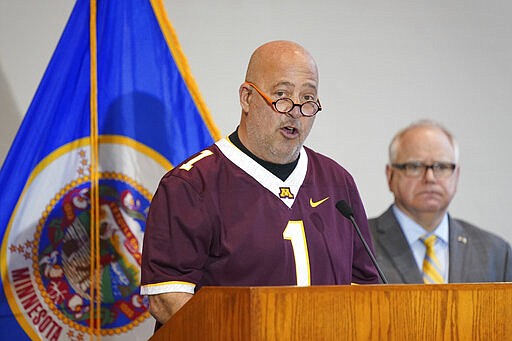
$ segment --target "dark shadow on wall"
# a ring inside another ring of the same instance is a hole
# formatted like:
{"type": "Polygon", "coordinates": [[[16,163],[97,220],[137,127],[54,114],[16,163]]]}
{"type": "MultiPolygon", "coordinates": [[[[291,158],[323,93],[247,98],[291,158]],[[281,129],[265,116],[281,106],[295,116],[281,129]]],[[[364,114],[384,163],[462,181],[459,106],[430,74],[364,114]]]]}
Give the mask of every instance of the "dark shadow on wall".
{"type": "Polygon", "coordinates": [[[12,92],[8,83],[1,64],[0,62],[0,165],[2,165],[21,123],[22,118],[18,108],[13,97],[12,92]]]}

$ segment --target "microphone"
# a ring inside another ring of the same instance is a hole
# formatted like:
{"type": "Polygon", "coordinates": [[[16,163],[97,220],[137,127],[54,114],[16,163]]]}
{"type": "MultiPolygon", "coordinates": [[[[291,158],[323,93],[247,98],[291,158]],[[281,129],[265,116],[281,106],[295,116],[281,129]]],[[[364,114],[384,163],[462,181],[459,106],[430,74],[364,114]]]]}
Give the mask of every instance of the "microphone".
{"type": "Polygon", "coordinates": [[[384,274],[380,268],[375,258],[363,236],[355,220],[352,208],[349,206],[345,200],[341,200],[336,203],[336,207],[341,214],[346,218],[350,220],[360,239],[364,246],[364,247],[374,266],[377,270],[381,279],[384,284],[389,284],[384,274]]]}

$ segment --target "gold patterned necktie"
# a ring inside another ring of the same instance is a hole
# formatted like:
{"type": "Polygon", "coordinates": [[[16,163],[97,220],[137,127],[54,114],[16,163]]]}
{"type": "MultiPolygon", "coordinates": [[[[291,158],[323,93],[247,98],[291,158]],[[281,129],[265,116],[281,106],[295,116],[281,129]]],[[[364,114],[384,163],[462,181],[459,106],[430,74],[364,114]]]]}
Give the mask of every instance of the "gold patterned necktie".
{"type": "Polygon", "coordinates": [[[425,257],[423,263],[423,278],[425,283],[430,284],[437,284],[444,283],[444,279],[440,272],[441,266],[435,252],[434,247],[436,240],[436,235],[432,235],[427,238],[422,237],[421,239],[426,247],[426,252],[425,257]]]}

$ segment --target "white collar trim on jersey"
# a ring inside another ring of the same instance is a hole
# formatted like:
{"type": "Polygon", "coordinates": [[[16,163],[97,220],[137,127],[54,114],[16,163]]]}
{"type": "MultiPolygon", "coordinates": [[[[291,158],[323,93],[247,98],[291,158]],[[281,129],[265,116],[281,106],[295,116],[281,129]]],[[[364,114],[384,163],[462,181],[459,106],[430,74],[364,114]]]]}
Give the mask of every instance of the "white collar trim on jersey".
{"type": "Polygon", "coordinates": [[[302,146],[301,148],[299,160],[297,165],[294,170],[285,181],[283,181],[267,170],[246,154],[240,150],[226,138],[224,138],[216,142],[216,144],[225,156],[257,181],[280,199],[286,205],[291,208],[298,194],[298,192],[306,176],[308,160],[307,154],[302,146]],[[289,188],[293,198],[281,197],[283,188],[289,188]]]}

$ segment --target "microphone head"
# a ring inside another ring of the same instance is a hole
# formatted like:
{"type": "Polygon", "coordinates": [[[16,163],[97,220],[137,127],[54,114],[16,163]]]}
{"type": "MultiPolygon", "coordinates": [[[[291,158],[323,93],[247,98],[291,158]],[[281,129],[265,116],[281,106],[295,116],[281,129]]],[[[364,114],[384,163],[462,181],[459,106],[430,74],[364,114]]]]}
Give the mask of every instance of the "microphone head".
{"type": "Polygon", "coordinates": [[[353,212],[352,209],[345,200],[341,200],[336,203],[336,207],[345,218],[349,219],[353,216],[353,212]]]}

